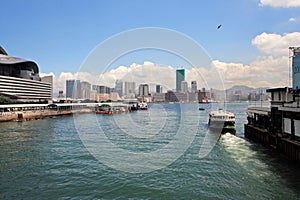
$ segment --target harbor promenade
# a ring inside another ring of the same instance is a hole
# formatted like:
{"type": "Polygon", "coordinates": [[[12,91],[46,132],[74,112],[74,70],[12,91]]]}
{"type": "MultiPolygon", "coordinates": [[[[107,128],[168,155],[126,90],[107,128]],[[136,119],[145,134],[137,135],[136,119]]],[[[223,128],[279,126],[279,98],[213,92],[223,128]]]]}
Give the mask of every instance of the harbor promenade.
{"type": "Polygon", "coordinates": [[[74,114],[75,113],[84,113],[95,112],[95,106],[99,105],[98,104],[92,103],[79,103],[73,104],[69,103],[67,104],[18,104],[4,105],[0,105],[0,122],[15,121],[23,121],[35,119],[51,118],[57,116],[74,114]]]}

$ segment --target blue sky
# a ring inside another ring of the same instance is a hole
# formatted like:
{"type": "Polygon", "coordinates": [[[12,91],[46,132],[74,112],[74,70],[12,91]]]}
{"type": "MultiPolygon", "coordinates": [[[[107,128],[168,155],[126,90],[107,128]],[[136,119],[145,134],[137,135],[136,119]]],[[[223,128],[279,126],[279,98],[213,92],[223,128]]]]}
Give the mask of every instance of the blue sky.
{"type": "MultiPolygon", "coordinates": [[[[289,33],[300,31],[300,6],[279,6],[275,4],[281,0],[211,0],[210,1],[188,0],[184,1],[174,0],[94,0],[83,1],[79,0],[48,0],[44,1],[36,0],[1,1],[0,36],[0,43],[10,55],[36,61],[40,67],[40,71],[46,73],[52,72],[57,76],[62,72],[70,72],[75,73],[89,53],[93,49],[100,43],[111,36],[130,29],[145,27],[161,27],[175,30],[187,35],[199,43],[206,50],[213,60],[218,60],[227,63],[239,63],[247,66],[263,53],[251,43],[255,37],[263,33],[283,35],[289,33]],[[223,24],[219,30],[215,29],[219,24],[223,24]]],[[[132,57],[117,64],[123,64],[128,66],[133,62],[132,57]]],[[[171,60],[164,60],[165,64],[177,65],[171,60]]],[[[136,62],[142,62],[144,58],[136,57],[136,62]]],[[[148,59],[156,63],[154,55],[148,59]]],[[[282,0],[284,2],[290,0],[282,0]]]]}

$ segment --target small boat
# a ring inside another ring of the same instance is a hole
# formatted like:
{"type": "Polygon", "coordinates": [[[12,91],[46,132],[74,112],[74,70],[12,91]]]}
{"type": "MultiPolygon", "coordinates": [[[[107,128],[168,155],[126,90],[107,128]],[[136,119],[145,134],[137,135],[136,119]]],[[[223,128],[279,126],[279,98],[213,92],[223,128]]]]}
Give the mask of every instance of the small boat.
{"type": "Polygon", "coordinates": [[[211,111],[209,114],[209,119],[208,126],[210,130],[212,130],[223,133],[227,133],[228,132],[234,134],[236,133],[235,122],[235,116],[233,113],[220,109],[216,111],[211,111]]]}
{"type": "Polygon", "coordinates": [[[199,108],[200,112],[201,111],[205,110],[205,108],[199,108]]]}
{"type": "Polygon", "coordinates": [[[146,102],[139,102],[138,105],[138,110],[148,110],[148,106],[146,102]]]}

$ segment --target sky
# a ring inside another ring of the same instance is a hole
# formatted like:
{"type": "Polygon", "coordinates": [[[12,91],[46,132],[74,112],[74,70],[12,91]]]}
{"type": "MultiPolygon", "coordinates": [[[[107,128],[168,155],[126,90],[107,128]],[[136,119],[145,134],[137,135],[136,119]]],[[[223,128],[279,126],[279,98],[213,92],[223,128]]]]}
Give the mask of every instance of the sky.
{"type": "MultiPolygon", "coordinates": [[[[199,84],[208,87],[220,87],[221,83],[226,88],[236,85],[246,85],[252,87],[280,87],[289,85],[289,46],[300,46],[300,0],[212,0],[208,1],[188,0],[184,1],[174,0],[154,0],[150,1],[142,0],[49,0],[45,1],[35,0],[12,0],[1,2],[0,35],[0,45],[6,50],[9,55],[35,61],[39,66],[41,75],[54,74],[54,90],[65,90],[65,80],[77,78],[93,82],[99,82],[99,75],[94,74],[80,73],[83,64],[97,47],[110,38],[130,30],[148,27],[155,27],[175,31],[191,39],[201,46],[211,60],[213,67],[209,68],[198,67],[195,74],[195,69],[188,69],[190,63],[180,57],[169,52],[145,49],[122,55],[113,60],[109,69],[100,76],[104,84],[113,84],[114,80],[124,78],[124,74],[133,74],[140,76],[138,70],[142,71],[153,81],[165,85],[166,89],[174,87],[175,83],[169,80],[165,80],[168,73],[173,78],[176,68],[181,67],[187,68],[187,81],[199,80],[199,84]],[[214,85],[214,81],[220,83],[219,85],[214,85]],[[196,73],[202,77],[195,77],[196,73]],[[216,70],[219,76],[215,77],[216,70]],[[216,28],[221,24],[221,28],[216,28]]],[[[118,48],[117,44],[112,48],[118,48]]]]}

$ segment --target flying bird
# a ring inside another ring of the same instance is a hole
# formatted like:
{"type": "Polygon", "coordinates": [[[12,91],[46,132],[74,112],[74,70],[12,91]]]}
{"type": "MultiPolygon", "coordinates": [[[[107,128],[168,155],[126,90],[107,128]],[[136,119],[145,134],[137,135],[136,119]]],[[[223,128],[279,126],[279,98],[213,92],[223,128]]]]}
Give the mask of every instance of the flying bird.
{"type": "Polygon", "coordinates": [[[220,29],[222,25],[221,24],[217,26],[217,29],[220,29]]]}

